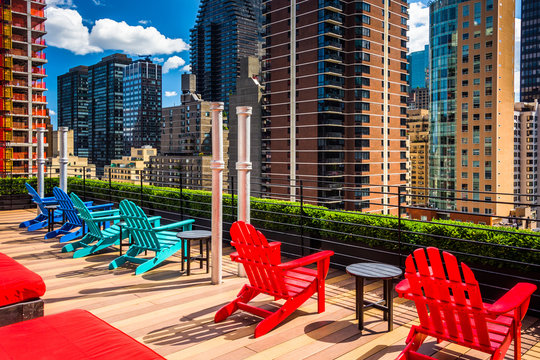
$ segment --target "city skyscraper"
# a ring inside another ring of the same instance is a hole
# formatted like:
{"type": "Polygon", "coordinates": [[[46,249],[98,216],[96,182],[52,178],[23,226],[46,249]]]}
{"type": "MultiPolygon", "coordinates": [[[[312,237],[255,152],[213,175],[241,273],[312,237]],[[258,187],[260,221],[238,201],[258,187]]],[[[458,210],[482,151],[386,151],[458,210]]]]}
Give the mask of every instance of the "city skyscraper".
{"type": "Polygon", "coordinates": [[[99,63],[89,66],[88,71],[89,117],[89,146],[90,162],[96,165],[98,175],[102,175],[104,166],[109,165],[111,160],[121,158],[124,149],[123,138],[123,88],[124,68],[131,63],[131,59],[125,55],[117,53],[103,58],[99,63]]]}
{"type": "Polygon", "coordinates": [[[44,0],[36,1],[19,0],[15,2],[5,1],[0,2],[1,18],[1,26],[0,65],[2,73],[0,80],[0,176],[8,172],[14,175],[28,175],[37,172],[37,152],[36,142],[37,128],[46,128],[49,121],[46,97],[42,95],[46,88],[44,80],[46,76],[44,66],[47,62],[44,51],[46,47],[44,38],[46,19],[44,9],[46,5],[44,0]]]}
{"type": "Polygon", "coordinates": [[[389,194],[390,186],[406,185],[407,155],[406,141],[407,61],[407,32],[408,2],[399,0],[354,2],[334,0],[306,1],[273,0],[264,4],[266,51],[263,60],[263,82],[265,86],[265,96],[263,102],[263,129],[262,150],[263,191],[285,199],[298,200],[300,180],[304,185],[303,196],[308,201],[331,207],[397,214],[398,195],[389,194]]]}
{"type": "Polygon", "coordinates": [[[410,90],[417,88],[427,88],[429,80],[429,45],[425,45],[424,50],[413,52],[408,55],[409,67],[409,82],[410,90]]]}
{"type": "Polygon", "coordinates": [[[261,44],[261,27],[260,18],[261,0],[232,0],[228,1],[216,0],[202,0],[197,17],[195,27],[191,30],[190,41],[191,45],[190,56],[192,72],[197,78],[197,90],[205,101],[225,101],[225,111],[228,111],[229,95],[236,90],[236,80],[239,74],[239,59],[248,56],[258,56],[261,44]]]}
{"type": "Polygon", "coordinates": [[[536,0],[522,0],[521,5],[521,30],[520,77],[520,98],[522,102],[532,102],[535,100],[540,100],[540,18],[540,1],[536,0]]]}
{"type": "Polygon", "coordinates": [[[57,81],[57,116],[58,126],[64,126],[73,131],[73,141],[74,145],[73,150],[75,156],[85,157],[89,157],[89,115],[88,110],[89,106],[88,87],[88,66],[78,66],[70,69],[68,73],[58,76],[57,81]]]}
{"type": "Polygon", "coordinates": [[[430,21],[431,81],[429,187],[443,190],[432,191],[431,203],[435,208],[476,213],[484,215],[496,214],[506,216],[513,206],[500,203],[496,205],[490,201],[512,201],[512,197],[500,195],[500,193],[513,193],[513,107],[514,1],[495,2],[491,0],[472,1],[438,0],[430,4],[430,21]],[[482,201],[470,202],[469,199],[482,201]]]}
{"type": "Polygon", "coordinates": [[[149,59],[136,61],[125,67],[124,71],[123,96],[123,122],[124,144],[124,154],[127,155],[131,153],[131,147],[138,148],[148,145],[159,150],[161,130],[162,88],[162,65],[152,63],[149,59]]]}
{"type": "Polygon", "coordinates": [[[515,196],[513,201],[522,203],[539,204],[540,188],[538,184],[538,178],[540,174],[540,170],[538,162],[540,155],[538,131],[538,127],[540,118],[540,107],[538,101],[527,103],[521,102],[515,103],[514,110],[514,194],[523,194],[526,196],[515,196]]]}

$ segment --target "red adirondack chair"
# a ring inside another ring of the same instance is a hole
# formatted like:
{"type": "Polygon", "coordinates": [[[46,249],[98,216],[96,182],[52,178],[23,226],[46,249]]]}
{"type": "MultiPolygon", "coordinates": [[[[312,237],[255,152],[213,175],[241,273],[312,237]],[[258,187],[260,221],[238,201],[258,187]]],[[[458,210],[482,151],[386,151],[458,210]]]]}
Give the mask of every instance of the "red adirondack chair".
{"type": "Polygon", "coordinates": [[[529,305],[530,298],[536,289],[535,285],[527,283],[519,283],[493,304],[483,303],[478,283],[469,267],[461,262],[462,278],[456,258],[448,252],[442,252],[443,263],[439,249],[430,246],[427,250],[418,249],[406,259],[405,279],[396,286],[396,290],[400,296],[414,301],[421,325],[412,327],[407,339],[407,345],[397,360],[425,360],[434,358],[416,352],[428,335],[434,337],[439,341],[445,340],[490,354],[492,360],[503,359],[513,339],[514,341],[514,360],[521,360],[521,324],[529,305]]]}
{"type": "Polygon", "coordinates": [[[236,248],[237,252],[231,255],[232,260],[243,264],[250,284],[244,285],[236,299],[224,306],[216,313],[215,318],[216,323],[224,320],[239,309],[264,318],[256,327],[254,336],[258,337],[267,333],[292,313],[316,292],[318,292],[318,312],[322,313],[325,309],[325,280],[329,267],[329,258],[335,253],[331,251],[323,251],[295,260],[285,263],[281,263],[280,242],[268,243],[264,235],[251,225],[241,221],[236,221],[232,226],[230,232],[232,239],[231,244],[236,248]],[[273,296],[276,300],[285,299],[284,305],[274,312],[252,306],[247,303],[261,293],[273,296]],[[302,267],[317,262],[317,270],[302,267]]]}

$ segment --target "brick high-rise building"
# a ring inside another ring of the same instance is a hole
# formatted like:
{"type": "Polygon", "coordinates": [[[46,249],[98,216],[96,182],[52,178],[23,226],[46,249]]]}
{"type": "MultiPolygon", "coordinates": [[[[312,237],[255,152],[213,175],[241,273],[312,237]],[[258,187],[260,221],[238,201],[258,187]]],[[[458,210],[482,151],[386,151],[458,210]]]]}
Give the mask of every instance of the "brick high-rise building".
{"type": "Polygon", "coordinates": [[[99,63],[89,66],[88,71],[89,117],[89,148],[90,162],[96,165],[98,176],[103,174],[104,165],[109,165],[113,159],[118,159],[122,157],[124,150],[123,125],[123,88],[124,68],[132,62],[126,55],[117,53],[103,58],[99,63]]]}
{"type": "Polygon", "coordinates": [[[149,59],[136,61],[125,67],[124,72],[123,95],[123,121],[124,143],[124,152],[126,155],[130,154],[132,148],[139,148],[148,145],[159,150],[161,130],[162,90],[162,65],[152,63],[149,59]]]}
{"type": "Polygon", "coordinates": [[[491,0],[472,1],[438,0],[431,3],[430,10],[431,94],[430,115],[430,187],[445,190],[433,191],[431,203],[435,208],[468,212],[485,215],[495,214],[507,216],[512,206],[500,203],[495,204],[490,201],[511,202],[512,196],[495,195],[491,193],[513,193],[513,119],[514,97],[513,91],[514,23],[514,0],[498,2],[491,0]]]}
{"type": "Polygon", "coordinates": [[[37,166],[36,129],[40,127],[45,128],[49,120],[46,97],[42,95],[46,88],[44,80],[46,76],[44,66],[47,62],[44,51],[46,47],[44,38],[45,32],[45,1],[7,0],[0,3],[1,21],[0,69],[2,74],[0,78],[0,174],[29,175],[37,172],[37,166]]]}
{"type": "Polygon", "coordinates": [[[63,126],[73,130],[74,144],[73,151],[75,156],[85,157],[89,157],[89,142],[88,138],[89,124],[89,116],[88,109],[89,105],[88,88],[88,66],[78,66],[70,69],[68,73],[58,76],[57,81],[57,116],[58,126],[63,126]]]}
{"type": "Polygon", "coordinates": [[[425,109],[412,109],[408,111],[408,139],[409,143],[410,175],[409,184],[410,188],[407,193],[411,196],[411,203],[413,206],[418,205],[426,206],[428,202],[428,182],[429,166],[428,161],[429,139],[429,111],[425,109]]]}
{"type": "Polygon", "coordinates": [[[540,0],[522,0],[521,5],[521,30],[520,77],[520,98],[522,102],[532,102],[535,100],[540,100],[540,23],[540,0]]]}
{"type": "Polygon", "coordinates": [[[333,0],[307,1],[274,0],[263,4],[265,46],[266,53],[263,59],[263,81],[266,87],[263,116],[263,190],[275,197],[298,200],[300,179],[304,185],[303,195],[305,200],[331,207],[397,214],[397,197],[394,185],[404,185],[406,181],[407,24],[408,2],[399,0],[357,2],[333,0]]]}

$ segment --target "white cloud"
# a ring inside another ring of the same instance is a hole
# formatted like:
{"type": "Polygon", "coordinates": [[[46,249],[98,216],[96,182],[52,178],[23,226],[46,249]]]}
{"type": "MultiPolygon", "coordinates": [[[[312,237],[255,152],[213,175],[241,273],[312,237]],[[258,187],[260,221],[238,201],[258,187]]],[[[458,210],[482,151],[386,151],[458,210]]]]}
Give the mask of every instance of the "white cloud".
{"type": "Polygon", "coordinates": [[[185,61],[181,58],[178,56],[172,56],[167,59],[163,66],[163,74],[167,73],[171,70],[179,68],[185,65],[185,61]]]}
{"type": "Polygon", "coordinates": [[[104,6],[104,3],[102,1],[98,0],[92,0],[95,5],[98,6],[104,6]]]}
{"type": "Polygon", "coordinates": [[[409,30],[408,34],[409,38],[409,52],[422,51],[425,45],[429,43],[429,8],[421,2],[410,3],[409,12],[409,18],[408,22],[409,26],[409,30]]]}
{"type": "Polygon", "coordinates": [[[142,25],[146,25],[150,23],[150,21],[148,20],[139,20],[138,23],[142,25]]]}
{"type": "Polygon", "coordinates": [[[185,65],[182,69],[182,71],[187,72],[191,72],[191,65],[189,64],[187,65],[185,65]]]}
{"type": "Polygon", "coordinates": [[[77,7],[73,4],[72,0],[48,0],[46,4],[50,7],[64,7],[73,8],[77,7]]]}
{"type": "Polygon", "coordinates": [[[178,95],[179,94],[175,91],[165,91],[165,97],[173,97],[178,95]]]}
{"type": "Polygon", "coordinates": [[[88,28],[83,25],[82,18],[76,10],[54,7],[50,7],[46,9],[47,15],[47,31],[46,38],[48,45],[69,50],[78,55],[84,55],[89,53],[102,52],[101,48],[90,44],[88,28]]]}
{"type": "Polygon", "coordinates": [[[92,44],[106,50],[121,50],[129,54],[170,54],[190,49],[189,46],[181,39],[171,39],[166,37],[162,34],[154,27],[130,26],[125,21],[119,22],[109,19],[102,19],[97,20],[90,34],[90,40],[92,44]]]}
{"type": "Polygon", "coordinates": [[[56,112],[54,110],[50,109],[49,111],[49,115],[52,116],[56,116],[56,112]]]}
{"type": "Polygon", "coordinates": [[[163,58],[155,57],[151,59],[153,60],[152,61],[156,63],[162,63],[166,60],[163,58]]]}
{"type": "MultiPolygon", "coordinates": [[[[49,45],[71,51],[78,55],[84,55],[90,53],[101,52],[105,50],[114,50],[133,55],[142,54],[164,54],[168,55],[184,51],[189,49],[189,45],[180,38],[169,38],[162,34],[154,27],[132,26],[123,21],[119,22],[106,18],[97,20],[90,29],[83,24],[83,19],[73,4],[73,0],[49,0],[47,11],[47,33],[46,38],[49,45]]],[[[93,0],[96,5],[103,5],[103,0],[93,0]]]]}

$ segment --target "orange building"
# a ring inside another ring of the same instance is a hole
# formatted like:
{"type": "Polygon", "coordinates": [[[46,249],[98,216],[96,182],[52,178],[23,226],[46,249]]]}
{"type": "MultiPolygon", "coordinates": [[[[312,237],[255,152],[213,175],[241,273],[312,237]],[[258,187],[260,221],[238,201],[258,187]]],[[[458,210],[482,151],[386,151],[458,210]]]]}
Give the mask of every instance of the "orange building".
{"type": "Polygon", "coordinates": [[[46,47],[44,38],[45,32],[45,0],[34,0],[30,1],[22,0],[3,0],[1,4],[1,30],[2,44],[0,50],[0,166],[0,176],[5,176],[9,173],[18,176],[31,175],[37,171],[36,131],[37,127],[45,127],[49,120],[46,97],[42,93],[47,89],[43,80],[46,76],[44,66],[47,61],[44,52],[46,47]]]}

